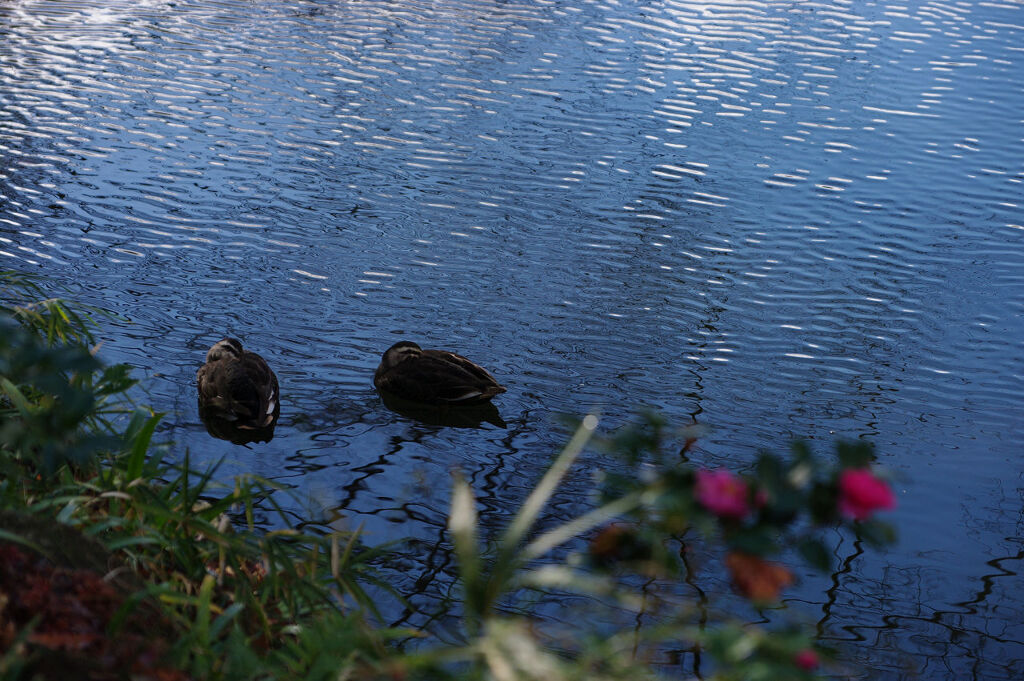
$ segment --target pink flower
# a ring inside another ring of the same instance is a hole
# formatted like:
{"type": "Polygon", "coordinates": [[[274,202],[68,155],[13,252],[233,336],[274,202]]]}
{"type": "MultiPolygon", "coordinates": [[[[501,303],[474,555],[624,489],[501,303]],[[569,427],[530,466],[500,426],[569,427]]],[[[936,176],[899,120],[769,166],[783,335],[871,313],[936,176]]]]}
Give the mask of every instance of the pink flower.
{"type": "Polygon", "coordinates": [[[842,472],[839,479],[839,495],[838,508],[843,515],[854,520],[865,520],[877,509],[892,509],[895,505],[895,496],[887,483],[879,479],[868,469],[847,469],[842,472]]]}
{"type": "Polygon", "coordinates": [[[793,660],[795,665],[799,668],[806,671],[812,671],[818,667],[819,663],[819,659],[817,653],[813,650],[808,648],[800,651],[795,655],[793,660]]]}
{"type": "Polygon", "coordinates": [[[749,511],[747,496],[747,485],[739,476],[727,470],[710,471],[706,470],[697,470],[696,475],[695,495],[698,501],[705,507],[719,516],[739,519],[744,517],[749,511]]]}

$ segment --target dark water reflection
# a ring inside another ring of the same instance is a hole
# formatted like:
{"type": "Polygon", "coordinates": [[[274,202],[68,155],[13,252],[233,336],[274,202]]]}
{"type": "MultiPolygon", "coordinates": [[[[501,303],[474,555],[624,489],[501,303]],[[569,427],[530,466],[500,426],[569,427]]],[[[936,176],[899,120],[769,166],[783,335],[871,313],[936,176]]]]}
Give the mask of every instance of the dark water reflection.
{"type": "Polygon", "coordinates": [[[476,405],[427,405],[403,399],[380,391],[381,401],[385,407],[402,416],[422,423],[457,428],[482,428],[486,423],[500,428],[508,427],[496,406],[491,401],[476,405]]]}
{"type": "MultiPolygon", "coordinates": [[[[80,298],[125,316],[104,332],[106,358],[139,366],[152,404],[168,413],[165,434],[206,462],[228,456],[227,470],[256,472],[293,484],[311,513],[342,512],[376,539],[414,538],[403,586],[426,603],[441,600],[454,570],[441,546],[451,468],[462,468],[481,496],[485,521],[498,526],[562,441],[553,414],[601,408],[607,425],[623,423],[640,404],[715,426],[697,455],[714,464],[743,465],[760,446],[781,446],[794,435],[826,445],[839,435],[876,441],[884,464],[902,474],[899,547],[882,557],[840,541],[841,571],[824,581],[808,576],[792,605],[815,614],[849,661],[885,678],[1017,679],[1024,673],[1024,601],[1020,582],[1024,399],[1024,140],[1019,112],[1024,104],[1024,9],[1018,2],[660,3],[85,1],[1,0],[0,5],[0,264],[50,275],[80,298]],[[382,350],[408,336],[480,359],[510,391],[495,401],[508,428],[455,429],[412,420],[385,409],[370,382],[382,350]],[[234,335],[269,359],[281,379],[284,409],[272,441],[243,448],[209,437],[195,410],[194,373],[210,343],[234,335]]],[[[572,490],[585,491],[590,471],[581,470],[572,490]]]]}

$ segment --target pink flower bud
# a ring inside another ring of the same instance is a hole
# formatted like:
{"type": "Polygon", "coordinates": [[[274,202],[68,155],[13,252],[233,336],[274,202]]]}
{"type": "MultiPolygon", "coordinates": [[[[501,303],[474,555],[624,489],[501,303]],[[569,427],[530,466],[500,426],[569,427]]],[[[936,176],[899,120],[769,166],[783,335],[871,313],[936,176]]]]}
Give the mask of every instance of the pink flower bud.
{"type": "Polygon", "coordinates": [[[895,505],[895,496],[887,483],[879,479],[868,469],[847,469],[842,472],[839,479],[839,493],[838,508],[842,515],[855,520],[866,520],[875,510],[884,509],[892,509],[895,505]]]}
{"type": "Polygon", "coordinates": [[[806,671],[813,671],[819,666],[819,659],[817,653],[813,650],[808,648],[800,651],[794,656],[794,664],[799,668],[806,671]]]}
{"type": "Polygon", "coordinates": [[[767,491],[763,489],[760,489],[755,492],[754,499],[754,503],[757,508],[762,508],[768,505],[771,499],[767,491]]]}
{"type": "Polygon", "coordinates": [[[740,519],[747,515],[749,509],[747,497],[747,485],[739,476],[727,470],[710,471],[706,470],[697,470],[696,475],[695,496],[699,503],[718,516],[740,519]]]}

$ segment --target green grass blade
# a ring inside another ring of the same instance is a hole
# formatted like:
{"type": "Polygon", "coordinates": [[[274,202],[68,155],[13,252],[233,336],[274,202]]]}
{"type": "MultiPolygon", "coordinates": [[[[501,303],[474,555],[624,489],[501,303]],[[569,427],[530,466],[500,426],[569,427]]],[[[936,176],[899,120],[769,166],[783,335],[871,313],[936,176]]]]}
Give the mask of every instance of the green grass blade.
{"type": "Polygon", "coordinates": [[[477,542],[477,526],[476,501],[471,487],[460,475],[456,475],[452,494],[451,509],[448,524],[458,561],[466,599],[466,611],[478,617],[484,616],[481,610],[484,606],[477,596],[483,590],[480,581],[480,559],[477,542]]]}
{"type": "Polygon", "coordinates": [[[41,546],[17,534],[1,529],[0,530],[0,540],[2,540],[22,545],[41,555],[47,555],[41,546]]]}
{"type": "Polygon", "coordinates": [[[523,560],[528,561],[538,558],[560,544],[582,535],[592,529],[635,508],[640,502],[642,494],[635,492],[591,511],[544,534],[529,543],[523,550],[523,560]]]}
{"type": "Polygon", "coordinates": [[[568,469],[581,453],[597,427],[598,419],[595,415],[588,415],[584,419],[570,441],[559,455],[538,484],[530,494],[506,531],[501,541],[501,547],[504,552],[512,552],[527,533],[558,486],[568,469]]]}
{"type": "Polygon", "coordinates": [[[143,473],[146,456],[155,429],[162,415],[157,414],[147,417],[144,411],[140,410],[134,413],[130,422],[127,432],[129,446],[125,472],[126,478],[130,481],[139,478],[143,473]]]}
{"type": "Polygon", "coordinates": [[[31,414],[32,408],[28,400],[17,386],[5,377],[0,377],[0,387],[10,400],[12,404],[16,407],[23,417],[27,417],[31,414]]]}

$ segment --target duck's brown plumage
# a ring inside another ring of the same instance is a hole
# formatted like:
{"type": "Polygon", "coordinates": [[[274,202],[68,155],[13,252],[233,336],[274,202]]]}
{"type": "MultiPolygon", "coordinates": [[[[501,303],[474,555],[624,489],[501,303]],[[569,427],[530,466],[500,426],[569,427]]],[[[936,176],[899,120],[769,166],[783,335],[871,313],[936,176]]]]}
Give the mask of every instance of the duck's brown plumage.
{"type": "Polygon", "coordinates": [[[200,409],[223,420],[233,422],[240,428],[263,428],[272,424],[280,413],[279,389],[277,377],[263,358],[256,353],[244,350],[239,340],[228,338],[218,342],[207,352],[206,363],[197,371],[200,409]]]}
{"type": "Polygon", "coordinates": [[[426,404],[478,404],[506,391],[486,370],[461,355],[443,350],[423,350],[415,343],[403,341],[394,345],[385,352],[374,376],[374,384],[378,390],[411,401],[426,404]]]}

